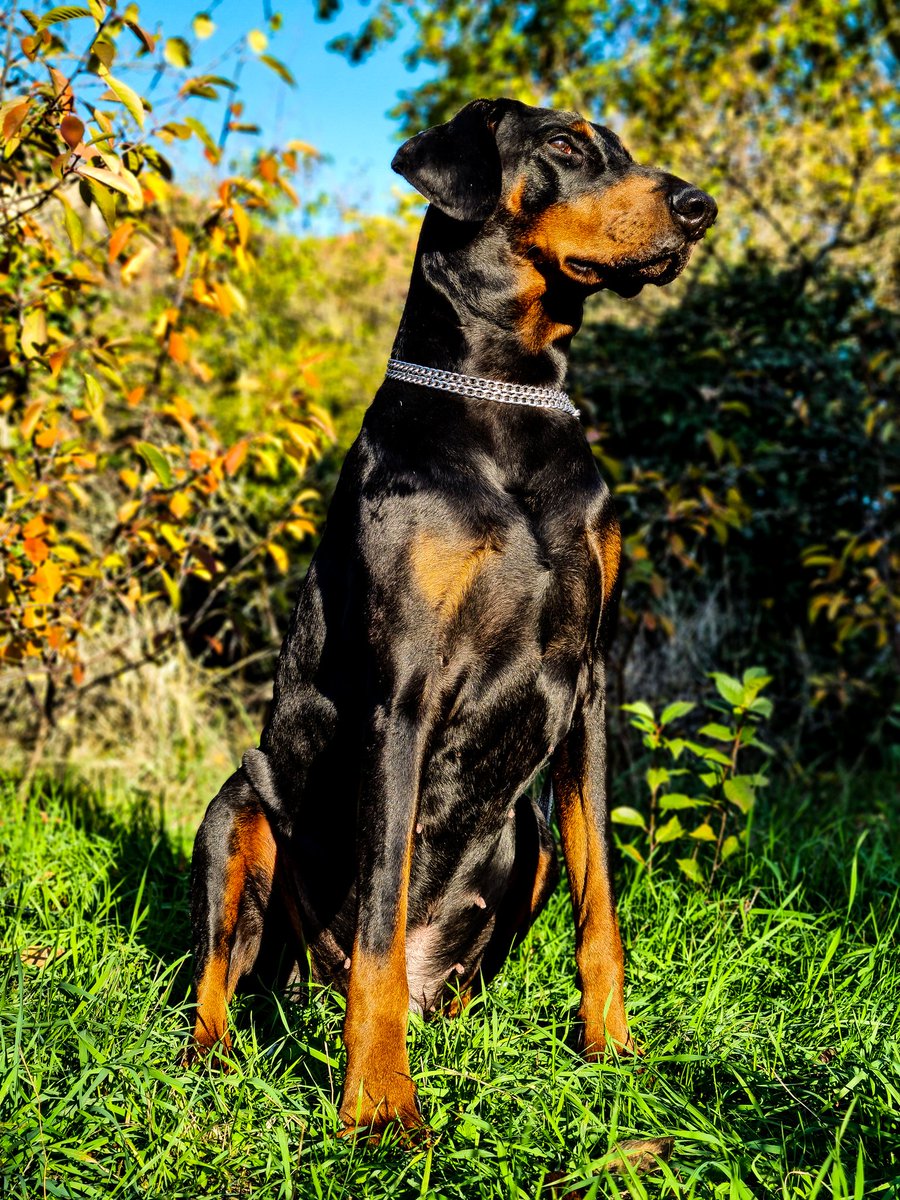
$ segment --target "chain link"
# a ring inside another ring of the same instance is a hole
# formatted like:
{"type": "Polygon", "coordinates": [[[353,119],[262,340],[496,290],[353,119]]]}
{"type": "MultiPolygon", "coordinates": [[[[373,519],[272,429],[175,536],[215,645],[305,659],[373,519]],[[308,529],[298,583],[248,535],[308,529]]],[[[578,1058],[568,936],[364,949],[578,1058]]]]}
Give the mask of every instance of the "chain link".
{"type": "Polygon", "coordinates": [[[558,390],[496,380],[485,379],[405,362],[391,358],[388,362],[386,377],[409,383],[452,392],[460,395],[506,403],[549,408],[565,412],[579,419],[579,414],[566,393],[558,390]]]}

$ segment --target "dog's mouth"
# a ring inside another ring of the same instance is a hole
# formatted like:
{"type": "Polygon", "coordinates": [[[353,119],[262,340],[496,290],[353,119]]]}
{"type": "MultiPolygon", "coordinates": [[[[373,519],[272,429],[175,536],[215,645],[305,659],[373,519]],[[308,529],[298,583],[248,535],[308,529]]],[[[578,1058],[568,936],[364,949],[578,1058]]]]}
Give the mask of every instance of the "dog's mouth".
{"type": "Polygon", "coordinates": [[[689,258],[692,246],[686,245],[680,249],[663,253],[642,262],[632,262],[609,265],[575,257],[566,257],[560,265],[564,274],[593,291],[608,289],[625,298],[631,298],[637,295],[647,283],[663,286],[676,278],[684,268],[689,258]]]}

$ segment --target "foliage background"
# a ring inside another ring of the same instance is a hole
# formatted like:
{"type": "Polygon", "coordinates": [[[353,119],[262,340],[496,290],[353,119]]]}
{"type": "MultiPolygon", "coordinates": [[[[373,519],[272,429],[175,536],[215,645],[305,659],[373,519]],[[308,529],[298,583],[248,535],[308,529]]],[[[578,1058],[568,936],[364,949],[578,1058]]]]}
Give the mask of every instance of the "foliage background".
{"type": "MultiPolygon", "coordinates": [[[[802,1004],[812,1003],[838,946],[802,932],[838,921],[825,902],[856,837],[872,834],[867,923],[850,935],[856,874],[839,921],[848,950],[843,979],[865,958],[886,1005],[897,978],[871,965],[896,942],[888,845],[897,821],[889,801],[900,762],[900,603],[896,117],[900,23],[883,0],[669,0],[537,0],[533,4],[378,0],[358,34],[337,39],[335,50],[362,64],[402,31],[427,80],[401,96],[395,114],[400,135],[448,117],[473,95],[510,94],[528,102],[575,107],[617,129],[639,159],[667,167],[715,193],[722,216],[677,284],[627,302],[600,294],[575,345],[570,380],[601,470],[616,491],[626,539],[626,587],[610,672],[615,792],[632,911],[671,922],[707,851],[723,891],[690,901],[709,938],[724,937],[726,894],[746,922],[760,889],[811,962],[802,1004]],[[800,860],[782,861],[794,805],[809,818],[805,846],[837,863],[792,907],[800,860]],[[692,805],[707,814],[689,835],[678,812],[692,805]],[[765,782],[773,794],[766,824],[753,805],[765,782]],[[838,815],[815,836],[812,812],[838,815]],[[857,802],[840,799],[852,779],[857,802]]],[[[0,865],[0,891],[21,911],[36,821],[53,823],[106,856],[128,841],[125,824],[82,812],[84,788],[141,814],[140,854],[153,855],[153,829],[170,857],[157,886],[184,885],[186,835],[263,720],[275,656],[342,460],[383,371],[402,303],[421,207],[407,197],[391,215],[354,215],[334,237],[298,236],[288,214],[317,204],[316,150],[302,139],[273,147],[263,120],[254,152],[233,151],[231,134],[257,128],[238,87],[244,62],[261,62],[286,89],[297,66],[275,57],[282,20],[267,4],[225,64],[206,65],[202,51],[216,7],[196,15],[189,38],[170,36],[137,8],[91,0],[84,6],[8,6],[0,38],[0,741],[21,820],[3,831],[10,872],[0,865]],[[209,165],[208,181],[185,186],[169,165],[172,146],[195,143],[209,165]],[[64,778],[76,800],[50,803],[34,779],[64,778]],[[200,120],[196,105],[226,100],[224,123],[200,120]]],[[[873,1039],[846,1032],[864,1016],[835,1019],[848,1047],[832,1091],[806,1097],[826,1114],[816,1135],[755,1175],[768,1190],[809,1152],[830,1169],[834,1196],[858,1187],[831,1121],[873,1039]]],[[[49,939],[67,905],[93,888],[62,874],[15,926],[15,950],[49,939]]],[[[860,1162],[895,1147],[896,1097],[877,1082],[859,1134],[860,1162]]],[[[740,988],[766,968],[764,931],[740,988]]],[[[674,950],[654,943],[637,977],[674,950]]],[[[845,983],[848,1011],[867,1013],[862,995],[845,983]]],[[[694,935],[685,923],[679,952],[688,971],[694,935]]],[[[703,1063],[687,1091],[711,1094],[703,1063]]],[[[784,1049],[776,1039],[764,1076],[778,1071],[784,1049]]],[[[757,1170],[733,1159],[731,1183],[757,1170]]],[[[120,928],[109,895],[97,912],[120,928]]],[[[765,1004],[790,983],[786,964],[765,1004]]],[[[133,882],[135,922],[144,884],[133,882]]],[[[535,986],[524,969],[520,1001],[535,986]]],[[[650,1103],[638,1088],[631,1113],[650,1103]]],[[[339,9],[319,0],[324,21],[339,9]]]]}

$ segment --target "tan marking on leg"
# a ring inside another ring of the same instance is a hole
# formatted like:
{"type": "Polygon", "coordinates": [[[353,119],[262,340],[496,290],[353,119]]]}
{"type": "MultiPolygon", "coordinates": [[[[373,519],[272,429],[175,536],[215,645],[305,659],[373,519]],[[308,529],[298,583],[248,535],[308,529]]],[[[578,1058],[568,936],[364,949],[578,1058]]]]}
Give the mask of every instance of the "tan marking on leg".
{"type": "Polygon", "coordinates": [[[412,568],[417,586],[431,607],[447,619],[459,608],[484,566],[491,547],[471,543],[447,541],[429,532],[422,532],[414,541],[411,553],[412,568]]]}
{"type": "Polygon", "coordinates": [[[406,965],[406,939],[407,905],[411,856],[411,837],[408,842],[397,907],[397,925],[391,946],[385,956],[373,954],[363,948],[357,935],[353,948],[343,1035],[348,1057],[340,1114],[347,1134],[354,1134],[358,1128],[366,1127],[372,1140],[377,1140],[389,1122],[396,1120],[407,1130],[423,1125],[411,1076],[406,1040],[410,996],[406,965]]]}
{"type": "Polygon", "coordinates": [[[631,1051],[633,1047],[624,1006],[624,957],[605,851],[599,840],[595,817],[589,799],[590,789],[573,771],[566,748],[562,746],[553,784],[558,798],[563,849],[568,873],[576,926],[576,957],[582,993],[580,1014],[584,1029],[586,1055],[597,1058],[604,1053],[610,1038],[620,1050],[631,1051]]]}
{"type": "Polygon", "coordinates": [[[241,903],[248,877],[252,870],[257,886],[270,887],[275,869],[276,845],[267,819],[262,813],[249,813],[236,817],[223,891],[221,919],[217,942],[213,948],[197,987],[195,1024],[192,1038],[198,1050],[205,1051],[219,1041],[227,1051],[232,1042],[227,1027],[227,1007],[239,979],[252,968],[258,947],[236,943],[241,903]]]}
{"type": "Polygon", "coordinates": [[[534,920],[540,908],[547,899],[546,890],[548,878],[552,869],[554,857],[553,851],[544,847],[540,847],[538,859],[530,901],[529,912],[529,920],[534,920]]]}
{"type": "Polygon", "coordinates": [[[614,592],[620,569],[622,546],[621,531],[617,520],[613,518],[600,529],[588,531],[588,540],[599,564],[601,577],[601,591],[604,605],[608,604],[614,592]]]}

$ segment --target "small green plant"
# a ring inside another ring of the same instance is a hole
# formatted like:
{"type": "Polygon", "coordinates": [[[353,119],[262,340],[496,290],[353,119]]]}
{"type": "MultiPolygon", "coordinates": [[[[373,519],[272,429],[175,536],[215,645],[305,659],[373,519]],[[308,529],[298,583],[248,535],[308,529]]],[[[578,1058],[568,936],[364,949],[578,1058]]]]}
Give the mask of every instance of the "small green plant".
{"type": "Polygon", "coordinates": [[[622,842],[622,850],[652,874],[661,846],[677,846],[684,855],[675,860],[681,871],[696,883],[710,885],[722,863],[741,848],[747,837],[747,824],[759,789],[769,784],[764,766],[749,774],[744,768],[743,752],[752,748],[767,756],[773,753],[759,737],[759,724],[772,714],[772,702],[760,694],[772,680],[761,667],[747,669],[740,680],[719,672],[711,674],[718,695],[704,706],[712,718],[698,729],[695,740],[672,733],[672,726],[698,708],[694,703],[678,700],[667,705],[657,717],[648,702],[640,701],[622,706],[652,757],[644,776],[650,792],[647,816],[636,808],[620,805],[610,814],[615,824],[639,828],[643,835],[630,842],[622,842]]]}

